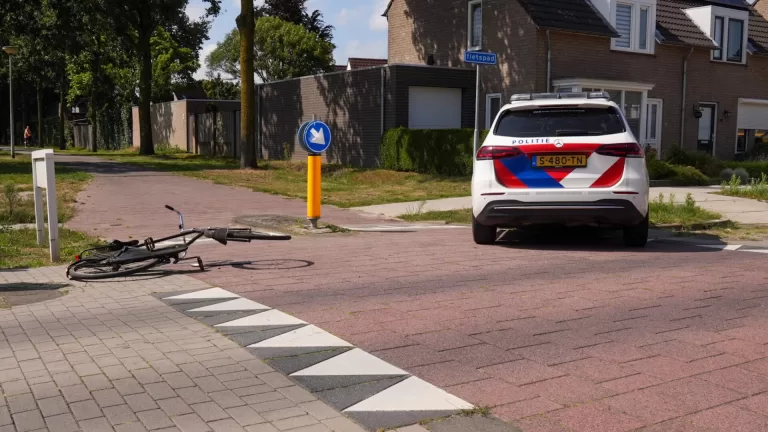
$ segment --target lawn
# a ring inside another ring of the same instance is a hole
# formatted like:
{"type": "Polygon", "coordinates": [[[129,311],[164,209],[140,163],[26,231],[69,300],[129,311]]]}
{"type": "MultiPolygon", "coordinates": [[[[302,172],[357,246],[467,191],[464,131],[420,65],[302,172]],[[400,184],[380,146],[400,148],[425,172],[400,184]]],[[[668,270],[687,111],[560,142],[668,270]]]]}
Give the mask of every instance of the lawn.
{"type": "MultiPolygon", "coordinates": [[[[90,153],[83,151],[67,151],[67,153],[100,156],[111,160],[138,165],[160,171],[170,172],[219,184],[248,188],[254,191],[302,199],[306,199],[307,166],[305,162],[271,161],[260,161],[259,168],[254,170],[240,170],[238,161],[227,158],[212,158],[184,153],[166,152],[153,156],[140,156],[133,149],[123,151],[90,153]]],[[[463,177],[443,177],[432,175],[377,169],[360,169],[325,163],[323,167],[322,189],[323,203],[345,208],[388,203],[427,200],[471,195],[470,179],[463,177]]]]}
{"type": "MultiPolygon", "coordinates": [[[[0,269],[29,268],[51,265],[47,239],[44,246],[38,246],[36,240],[36,231],[32,229],[13,229],[0,227],[0,269]]],[[[98,240],[85,234],[59,227],[59,232],[61,264],[73,261],[75,255],[88,248],[98,244],[98,240]]]]}
{"type": "MultiPolygon", "coordinates": [[[[0,269],[36,267],[50,265],[47,242],[42,248],[36,244],[36,233],[34,229],[12,229],[6,225],[35,222],[33,198],[31,194],[32,188],[31,162],[28,156],[20,155],[13,159],[6,153],[0,153],[0,185],[2,189],[0,197],[0,269]]],[[[59,222],[65,222],[73,216],[77,194],[88,184],[92,177],[89,173],[56,167],[56,175],[59,222]]],[[[63,262],[70,261],[75,254],[97,240],[91,237],[60,227],[60,254],[63,262]]]]}
{"type": "Polygon", "coordinates": [[[741,185],[741,181],[735,176],[732,177],[731,181],[722,183],[720,193],[723,195],[760,200],[768,200],[768,174],[763,173],[760,179],[753,179],[746,185],[741,185]]]}
{"type": "MultiPolygon", "coordinates": [[[[652,225],[681,224],[686,228],[693,224],[703,222],[720,219],[721,215],[706,210],[699,207],[689,193],[684,204],[674,203],[674,196],[670,196],[667,200],[662,194],[650,202],[650,221],[652,225]]],[[[412,221],[444,221],[450,223],[457,223],[470,224],[472,215],[470,209],[460,209],[462,210],[424,212],[416,211],[400,216],[403,220],[412,221]]]]}
{"type": "MultiPolygon", "coordinates": [[[[0,199],[0,224],[35,223],[34,202],[32,194],[32,175],[30,158],[25,155],[17,155],[15,159],[11,159],[7,153],[0,153],[0,185],[2,189],[0,199]]],[[[67,222],[74,214],[74,206],[77,195],[93,177],[89,174],[81,171],[70,170],[62,167],[56,167],[56,185],[58,201],[57,207],[59,222],[67,222]]]]}

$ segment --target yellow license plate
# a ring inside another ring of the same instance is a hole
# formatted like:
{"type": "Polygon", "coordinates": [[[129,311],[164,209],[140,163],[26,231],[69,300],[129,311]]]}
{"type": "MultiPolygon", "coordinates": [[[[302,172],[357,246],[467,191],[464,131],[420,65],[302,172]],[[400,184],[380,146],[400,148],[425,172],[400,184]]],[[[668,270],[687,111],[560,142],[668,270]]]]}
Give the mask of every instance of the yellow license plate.
{"type": "Polygon", "coordinates": [[[587,159],[586,155],[566,155],[547,155],[535,156],[533,162],[534,166],[541,167],[587,167],[587,159]]]}

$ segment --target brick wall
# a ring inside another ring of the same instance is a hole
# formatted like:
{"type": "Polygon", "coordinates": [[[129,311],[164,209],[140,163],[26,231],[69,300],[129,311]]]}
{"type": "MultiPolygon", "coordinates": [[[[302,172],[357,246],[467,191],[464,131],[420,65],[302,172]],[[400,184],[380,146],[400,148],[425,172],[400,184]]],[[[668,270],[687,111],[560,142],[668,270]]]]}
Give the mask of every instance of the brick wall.
{"type": "Polygon", "coordinates": [[[408,125],[409,86],[427,86],[462,88],[462,127],[471,127],[474,113],[474,71],[470,69],[451,69],[435,67],[399,65],[381,67],[334,73],[265,84],[257,87],[260,122],[259,140],[263,157],[270,159],[284,159],[305,160],[307,155],[298,142],[297,132],[302,123],[312,120],[313,116],[329,125],[333,134],[332,146],[324,156],[324,161],[344,164],[369,167],[378,165],[382,130],[408,125]],[[382,94],[384,103],[382,112],[382,94]]]}
{"type": "MultiPolygon", "coordinates": [[[[468,44],[468,0],[394,0],[388,14],[389,30],[388,43],[389,63],[426,64],[429,53],[433,55],[436,66],[457,67],[464,68],[468,67],[462,60],[468,44]]],[[[503,0],[483,0],[483,23],[484,31],[483,50],[498,53],[499,67],[481,66],[481,98],[480,109],[481,127],[485,127],[485,95],[491,93],[502,93],[502,102],[506,101],[512,93],[532,91],[544,87],[546,79],[538,78],[542,69],[546,70],[546,62],[542,63],[541,45],[538,39],[537,28],[517,1],[503,0]]]]}

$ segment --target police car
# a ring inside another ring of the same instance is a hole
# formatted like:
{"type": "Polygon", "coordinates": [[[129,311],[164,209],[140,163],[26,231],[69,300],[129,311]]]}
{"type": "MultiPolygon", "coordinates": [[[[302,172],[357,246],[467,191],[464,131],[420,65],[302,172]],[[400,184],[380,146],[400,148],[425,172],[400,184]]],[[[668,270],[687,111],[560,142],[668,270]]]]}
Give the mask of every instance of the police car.
{"type": "Polygon", "coordinates": [[[475,155],[472,182],[473,237],[476,244],[492,244],[496,241],[498,228],[511,228],[542,224],[603,226],[623,229],[624,243],[630,247],[644,247],[648,239],[649,179],[643,150],[636,140],[624,115],[606,92],[558,93],[520,94],[512,96],[511,103],[502,108],[494,121],[489,134],[475,155]]]}

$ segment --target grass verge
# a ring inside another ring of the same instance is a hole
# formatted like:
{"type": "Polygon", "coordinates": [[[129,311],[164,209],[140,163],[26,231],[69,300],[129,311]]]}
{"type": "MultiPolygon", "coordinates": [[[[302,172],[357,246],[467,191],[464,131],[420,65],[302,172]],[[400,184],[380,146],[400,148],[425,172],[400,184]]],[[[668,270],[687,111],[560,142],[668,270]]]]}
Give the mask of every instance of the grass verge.
{"type": "MultiPolygon", "coordinates": [[[[688,227],[694,224],[719,219],[722,215],[700,208],[689,193],[684,203],[676,203],[674,194],[667,199],[661,194],[650,202],[650,221],[652,225],[680,224],[684,227],[688,227]]],[[[430,211],[424,212],[418,209],[417,210],[399,217],[407,221],[443,221],[449,223],[471,224],[472,210],[465,209],[446,211],[430,211]]]]}
{"type": "MultiPolygon", "coordinates": [[[[0,269],[32,268],[50,265],[49,253],[47,239],[44,246],[37,246],[36,231],[32,229],[18,229],[0,228],[0,269]]],[[[94,246],[99,243],[97,239],[82,233],[59,227],[60,254],[61,258],[60,264],[70,262],[76,254],[87,248],[94,246]]]]}
{"type": "Polygon", "coordinates": [[[751,179],[747,185],[742,185],[740,178],[734,175],[729,182],[724,182],[721,186],[720,193],[723,195],[760,200],[768,200],[768,175],[763,173],[760,179],[751,179]]]}
{"type": "MultiPolygon", "coordinates": [[[[240,170],[238,161],[230,158],[214,158],[171,151],[166,151],[154,156],[142,156],[130,149],[110,152],[104,151],[93,153],[69,150],[65,153],[84,155],[95,155],[112,160],[136,165],[159,171],[175,173],[224,185],[248,188],[254,191],[295,198],[306,199],[307,164],[303,162],[279,161],[260,161],[258,170],[240,170]]],[[[331,164],[323,164],[322,195],[323,203],[345,208],[390,203],[436,199],[470,195],[470,178],[449,177],[379,169],[360,169],[331,164]]]]}
{"type": "MultiPolygon", "coordinates": [[[[31,162],[29,156],[18,154],[14,160],[6,153],[0,153],[0,184],[2,188],[0,199],[0,224],[35,223],[31,162]]],[[[87,184],[92,178],[91,174],[62,167],[56,167],[56,185],[58,201],[57,206],[59,222],[67,222],[74,214],[74,206],[77,195],[87,184]]]]}

